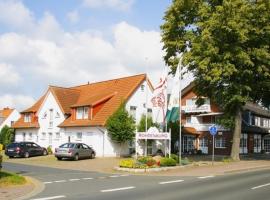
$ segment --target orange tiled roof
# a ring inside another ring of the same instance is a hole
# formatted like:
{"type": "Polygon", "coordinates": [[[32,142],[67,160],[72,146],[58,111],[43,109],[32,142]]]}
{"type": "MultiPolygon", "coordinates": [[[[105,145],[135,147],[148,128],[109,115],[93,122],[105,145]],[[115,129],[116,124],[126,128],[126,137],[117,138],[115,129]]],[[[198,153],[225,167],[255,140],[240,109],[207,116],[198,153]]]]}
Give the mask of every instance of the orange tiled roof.
{"type": "Polygon", "coordinates": [[[5,119],[12,113],[14,109],[7,108],[3,108],[5,109],[0,110],[0,118],[4,118],[5,119]]]}
{"type": "Polygon", "coordinates": [[[109,116],[113,114],[118,108],[122,102],[128,100],[129,98],[140,85],[146,78],[145,74],[138,75],[111,80],[80,86],[74,87],[74,89],[78,89],[82,92],[78,101],[79,102],[85,102],[90,99],[94,102],[98,98],[94,99],[100,94],[100,99],[104,99],[105,96],[109,97],[106,102],[103,106],[94,117],[93,119],[89,120],[74,120],[70,117],[63,122],[59,127],[83,126],[104,126],[109,116]]]}
{"type": "Polygon", "coordinates": [[[12,126],[12,128],[38,128],[40,127],[38,122],[37,121],[33,122],[24,122],[24,119],[22,115],[19,120],[15,122],[12,126]]]}
{"type": "MultiPolygon", "coordinates": [[[[74,107],[87,106],[85,105],[94,106],[102,102],[105,102],[103,106],[96,114],[93,119],[89,120],[72,120],[72,117],[68,117],[60,126],[61,127],[86,126],[104,126],[109,116],[115,112],[115,111],[120,105],[122,101],[126,101],[134,92],[146,78],[145,74],[138,75],[105,81],[89,84],[67,88],[52,86],[50,86],[47,92],[51,91],[62,110],[66,114],[71,114],[71,108],[74,107]]],[[[22,113],[31,112],[37,112],[42,103],[45,98],[47,93],[39,99],[33,106],[22,112],[22,113]]],[[[27,127],[39,127],[38,122],[33,124],[25,123],[21,117],[14,125],[19,128],[20,127],[26,128],[27,127]]]]}

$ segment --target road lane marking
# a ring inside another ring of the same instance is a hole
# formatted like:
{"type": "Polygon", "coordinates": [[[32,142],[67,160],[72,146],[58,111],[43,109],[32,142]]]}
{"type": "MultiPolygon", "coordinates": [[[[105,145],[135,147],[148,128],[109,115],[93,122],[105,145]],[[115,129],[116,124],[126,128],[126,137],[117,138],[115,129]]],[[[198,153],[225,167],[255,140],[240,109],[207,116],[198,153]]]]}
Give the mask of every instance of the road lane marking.
{"type": "Polygon", "coordinates": [[[84,180],[90,180],[94,179],[90,177],[88,178],[81,178],[84,180]]]}
{"type": "Polygon", "coordinates": [[[51,184],[53,182],[42,182],[45,184],[51,184]]]}
{"type": "Polygon", "coordinates": [[[59,183],[66,182],[66,180],[57,180],[59,181],[54,181],[55,183],[59,183]]]}
{"type": "Polygon", "coordinates": [[[107,192],[111,192],[125,190],[133,189],[136,187],[133,186],[128,187],[118,188],[112,189],[102,190],[100,191],[104,193],[107,192]]]}
{"type": "Polygon", "coordinates": [[[50,197],[39,198],[33,199],[31,200],[50,200],[55,199],[66,198],[66,196],[62,195],[58,196],[54,196],[50,197]]]}
{"type": "Polygon", "coordinates": [[[128,174],[123,174],[119,176],[124,177],[129,176],[129,174],[128,174]]]}
{"type": "Polygon", "coordinates": [[[79,181],[81,179],[69,179],[69,181],[79,181]]]}
{"type": "Polygon", "coordinates": [[[261,185],[251,188],[252,190],[264,187],[269,186],[270,186],[270,183],[266,183],[268,184],[261,185]]]}
{"type": "Polygon", "coordinates": [[[213,178],[215,176],[212,175],[207,176],[197,177],[200,179],[213,178]]]}
{"type": "Polygon", "coordinates": [[[111,176],[108,177],[114,178],[121,177],[118,175],[113,175],[111,176]]]}
{"type": "Polygon", "coordinates": [[[159,182],[159,184],[166,184],[177,183],[185,181],[183,180],[173,180],[173,181],[159,182]]]}

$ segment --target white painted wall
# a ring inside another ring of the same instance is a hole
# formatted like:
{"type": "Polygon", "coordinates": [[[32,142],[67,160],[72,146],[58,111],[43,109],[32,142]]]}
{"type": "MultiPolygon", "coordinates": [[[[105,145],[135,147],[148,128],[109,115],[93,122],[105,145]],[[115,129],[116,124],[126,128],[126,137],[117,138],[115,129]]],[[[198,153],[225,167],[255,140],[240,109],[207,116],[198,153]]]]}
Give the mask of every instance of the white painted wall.
{"type": "MultiPolygon", "coordinates": [[[[53,151],[57,147],[64,143],[69,142],[69,138],[71,142],[81,142],[93,147],[96,152],[96,155],[100,157],[104,156],[108,157],[112,157],[120,155],[120,147],[121,149],[121,154],[129,154],[128,144],[123,144],[122,147],[111,140],[109,135],[104,127],[75,127],[59,128],[58,125],[64,121],[65,117],[51,92],[48,93],[40,109],[37,114],[38,116],[40,128],[38,129],[16,129],[16,141],[23,141],[23,133],[27,134],[26,135],[26,141],[29,141],[29,134],[32,133],[32,141],[37,143],[42,146],[45,147],[51,146],[53,151]],[[51,108],[53,111],[53,125],[54,126],[50,127],[50,112],[51,108]],[[56,138],[56,133],[60,132],[60,138],[56,138]],[[78,133],[82,133],[82,139],[78,138],[78,133]],[[59,113],[59,117],[56,117],[56,113],[59,113]],[[53,134],[51,135],[51,140],[49,133],[53,134]],[[43,116],[47,113],[46,117],[43,116]],[[45,137],[44,137],[43,133],[45,133],[45,137]]],[[[145,85],[144,90],[139,86],[133,95],[128,99],[126,106],[127,111],[130,111],[130,106],[136,106],[136,122],[139,123],[141,116],[146,113],[146,109],[144,105],[146,103],[146,99],[148,99],[147,107],[152,109],[153,116],[153,120],[160,122],[162,121],[162,117],[156,117],[160,110],[152,108],[151,99],[152,93],[147,83],[145,82],[141,83],[145,85]]]]}
{"type": "Polygon", "coordinates": [[[4,122],[0,124],[0,132],[2,128],[6,125],[10,127],[11,127],[11,122],[13,122],[17,121],[20,117],[20,114],[15,108],[12,113],[3,121],[4,122]]]}

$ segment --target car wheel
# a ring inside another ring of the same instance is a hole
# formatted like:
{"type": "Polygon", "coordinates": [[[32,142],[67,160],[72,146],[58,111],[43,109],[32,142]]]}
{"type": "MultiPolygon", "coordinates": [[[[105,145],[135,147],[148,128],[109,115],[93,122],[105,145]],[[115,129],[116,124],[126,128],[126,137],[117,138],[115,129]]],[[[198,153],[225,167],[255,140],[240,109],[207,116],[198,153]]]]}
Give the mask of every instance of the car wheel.
{"type": "Polygon", "coordinates": [[[92,152],[90,158],[93,159],[95,158],[95,154],[96,153],[92,152]]]}
{"type": "Polygon", "coordinates": [[[43,156],[46,156],[48,154],[46,150],[43,150],[43,156]]]}
{"type": "Polygon", "coordinates": [[[24,158],[29,158],[29,153],[27,152],[24,153],[24,158]]]}
{"type": "Polygon", "coordinates": [[[74,161],[78,161],[79,159],[79,155],[77,154],[75,154],[74,159],[74,161]]]}
{"type": "Polygon", "coordinates": [[[57,160],[61,161],[63,159],[61,157],[57,157],[57,160]]]}

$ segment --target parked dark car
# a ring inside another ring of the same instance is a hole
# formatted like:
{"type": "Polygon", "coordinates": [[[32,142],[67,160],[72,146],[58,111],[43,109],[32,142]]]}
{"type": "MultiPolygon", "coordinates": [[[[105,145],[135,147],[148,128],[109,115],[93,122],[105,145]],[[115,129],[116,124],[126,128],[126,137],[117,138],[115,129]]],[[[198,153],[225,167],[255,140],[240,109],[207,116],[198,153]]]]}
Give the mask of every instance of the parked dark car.
{"type": "Polygon", "coordinates": [[[55,149],[55,156],[58,160],[62,160],[62,158],[70,158],[74,160],[78,160],[81,158],[94,158],[96,154],[94,150],[94,149],[83,143],[66,143],[64,144],[63,144],[58,148],[55,149]]]}
{"type": "Polygon", "coordinates": [[[44,156],[48,154],[46,148],[42,147],[37,144],[33,142],[13,142],[6,147],[5,154],[11,158],[16,157],[23,157],[27,158],[31,156],[39,156],[44,155],[44,156]]]}

